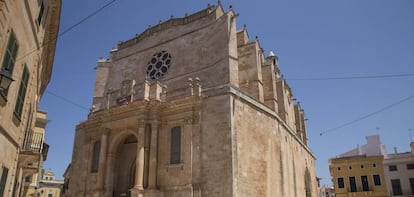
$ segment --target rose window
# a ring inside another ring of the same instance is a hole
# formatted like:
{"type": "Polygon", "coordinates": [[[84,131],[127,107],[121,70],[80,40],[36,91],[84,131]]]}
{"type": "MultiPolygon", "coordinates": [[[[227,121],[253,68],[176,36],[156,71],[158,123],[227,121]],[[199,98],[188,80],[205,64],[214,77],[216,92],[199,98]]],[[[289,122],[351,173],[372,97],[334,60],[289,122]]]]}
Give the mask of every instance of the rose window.
{"type": "Polygon", "coordinates": [[[171,62],[171,55],[165,51],[160,51],[162,52],[155,53],[147,64],[146,71],[148,77],[152,79],[158,79],[167,73],[169,68],[170,68],[171,62]]]}

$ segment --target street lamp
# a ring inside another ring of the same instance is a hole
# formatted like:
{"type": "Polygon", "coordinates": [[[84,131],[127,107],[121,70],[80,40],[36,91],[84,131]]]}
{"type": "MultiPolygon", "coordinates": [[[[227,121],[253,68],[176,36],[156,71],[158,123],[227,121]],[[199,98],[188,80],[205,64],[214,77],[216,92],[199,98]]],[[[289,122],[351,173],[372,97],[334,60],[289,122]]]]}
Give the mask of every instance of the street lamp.
{"type": "Polygon", "coordinates": [[[9,72],[7,72],[9,71],[5,69],[1,71],[0,72],[0,90],[4,91],[8,89],[11,83],[12,82],[14,81],[11,76],[9,72]]]}

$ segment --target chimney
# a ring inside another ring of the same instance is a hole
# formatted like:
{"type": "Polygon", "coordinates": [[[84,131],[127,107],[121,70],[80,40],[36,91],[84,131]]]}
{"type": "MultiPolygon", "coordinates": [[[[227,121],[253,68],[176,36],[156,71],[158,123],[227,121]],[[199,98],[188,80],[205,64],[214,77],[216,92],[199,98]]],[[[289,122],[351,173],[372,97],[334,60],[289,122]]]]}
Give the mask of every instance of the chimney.
{"type": "Polygon", "coordinates": [[[398,153],[397,148],[398,147],[394,147],[394,154],[397,154],[398,153]]]}

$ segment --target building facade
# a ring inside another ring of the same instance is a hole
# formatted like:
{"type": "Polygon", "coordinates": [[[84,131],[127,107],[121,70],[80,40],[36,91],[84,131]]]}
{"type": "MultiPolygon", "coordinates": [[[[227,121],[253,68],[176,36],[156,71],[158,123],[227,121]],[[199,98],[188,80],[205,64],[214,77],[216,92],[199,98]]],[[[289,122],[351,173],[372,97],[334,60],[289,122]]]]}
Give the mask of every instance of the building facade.
{"type": "Polygon", "coordinates": [[[335,197],[335,190],[333,186],[328,186],[330,187],[324,186],[323,187],[319,187],[318,190],[318,197],[335,197]]]}
{"type": "Polygon", "coordinates": [[[22,196],[29,197],[60,197],[61,195],[62,190],[64,182],[63,180],[57,180],[54,173],[49,171],[45,173],[43,169],[42,168],[41,173],[35,174],[31,177],[26,177],[26,183],[30,183],[26,190],[27,192],[22,196]]]}
{"type": "Polygon", "coordinates": [[[34,132],[36,124],[43,124],[37,120],[39,102],[50,79],[58,31],[61,5],[61,0],[0,0],[0,96],[0,197],[21,196],[24,189],[24,178],[37,172],[47,150],[43,137],[34,132]],[[6,80],[12,78],[11,84],[4,87],[6,80]]]}
{"type": "Polygon", "coordinates": [[[38,110],[36,116],[36,121],[34,131],[25,137],[29,139],[23,140],[27,143],[25,146],[37,151],[41,152],[43,154],[32,154],[39,157],[38,161],[33,159],[32,157],[32,161],[36,161],[30,166],[30,173],[28,168],[25,169],[26,172],[22,184],[22,188],[20,196],[25,196],[29,197],[34,196],[41,193],[38,189],[40,188],[40,178],[41,180],[43,161],[47,160],[46,159],[49,146],[45,142],[44,144],[45,128],[49,120],[45,117],[47,116],[46,112],[38,110]]]}
{"type": "Polygon", "coordinates": [[[410,144],[411,152],[398,153],[396,149],[394,154],[388,154],[384,161],[384,170],[387,186],[389,196],[393,196],[414,197],[414,142],[411,142],[410,144]]]}
{"type": "Polygon", "coordinates": [[[358,145],[356,148],[349,151],[329,160],[329,169],[334,183],[335,193],[337,197],[354,196],[369,196],[384,197],[389,196],[387,193],[387,188],[386,179],[384,173],[384,166],[383,161],[386,154],[386,150],[385,146],[381,144],[379,135],[366,136],[367,144],[360,146],[358,145]]]}
{"type": "Polygon", "coordinates": [[[226,13],[220,4],[181,18],[172,18],[146,30],[132,39],[118,44],[118,48],[112,50],[108,59],[99,59],[92,108],[87,120],[77,125],[71,165],[65,174],[68,184],[65,196],[163,196],[168,197],[203,196],[318,196],[314,162],[315,158],[307,144],[304,110],[294,100],[291,89],[281,76],[276,57],[272,52],[265,56],[258,39],[249,39],[247,29],[236,30],[236,15],[231,8],[226,13]]]}

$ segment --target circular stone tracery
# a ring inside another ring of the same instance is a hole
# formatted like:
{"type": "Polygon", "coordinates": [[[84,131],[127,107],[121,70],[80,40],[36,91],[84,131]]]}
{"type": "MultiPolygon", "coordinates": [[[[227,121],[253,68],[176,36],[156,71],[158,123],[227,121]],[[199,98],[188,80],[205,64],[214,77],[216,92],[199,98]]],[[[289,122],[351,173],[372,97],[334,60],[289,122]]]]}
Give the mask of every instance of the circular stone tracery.
{"type": "Polygon", "coordinates": [[[147,76],[152,79],[158,79],[168,72],[169,67],[170,69],[171,59],[171,55],[165,51],[160,51],[162,52],[155,53],[149,61],[148,61],[146,69],[147,76]]]}

